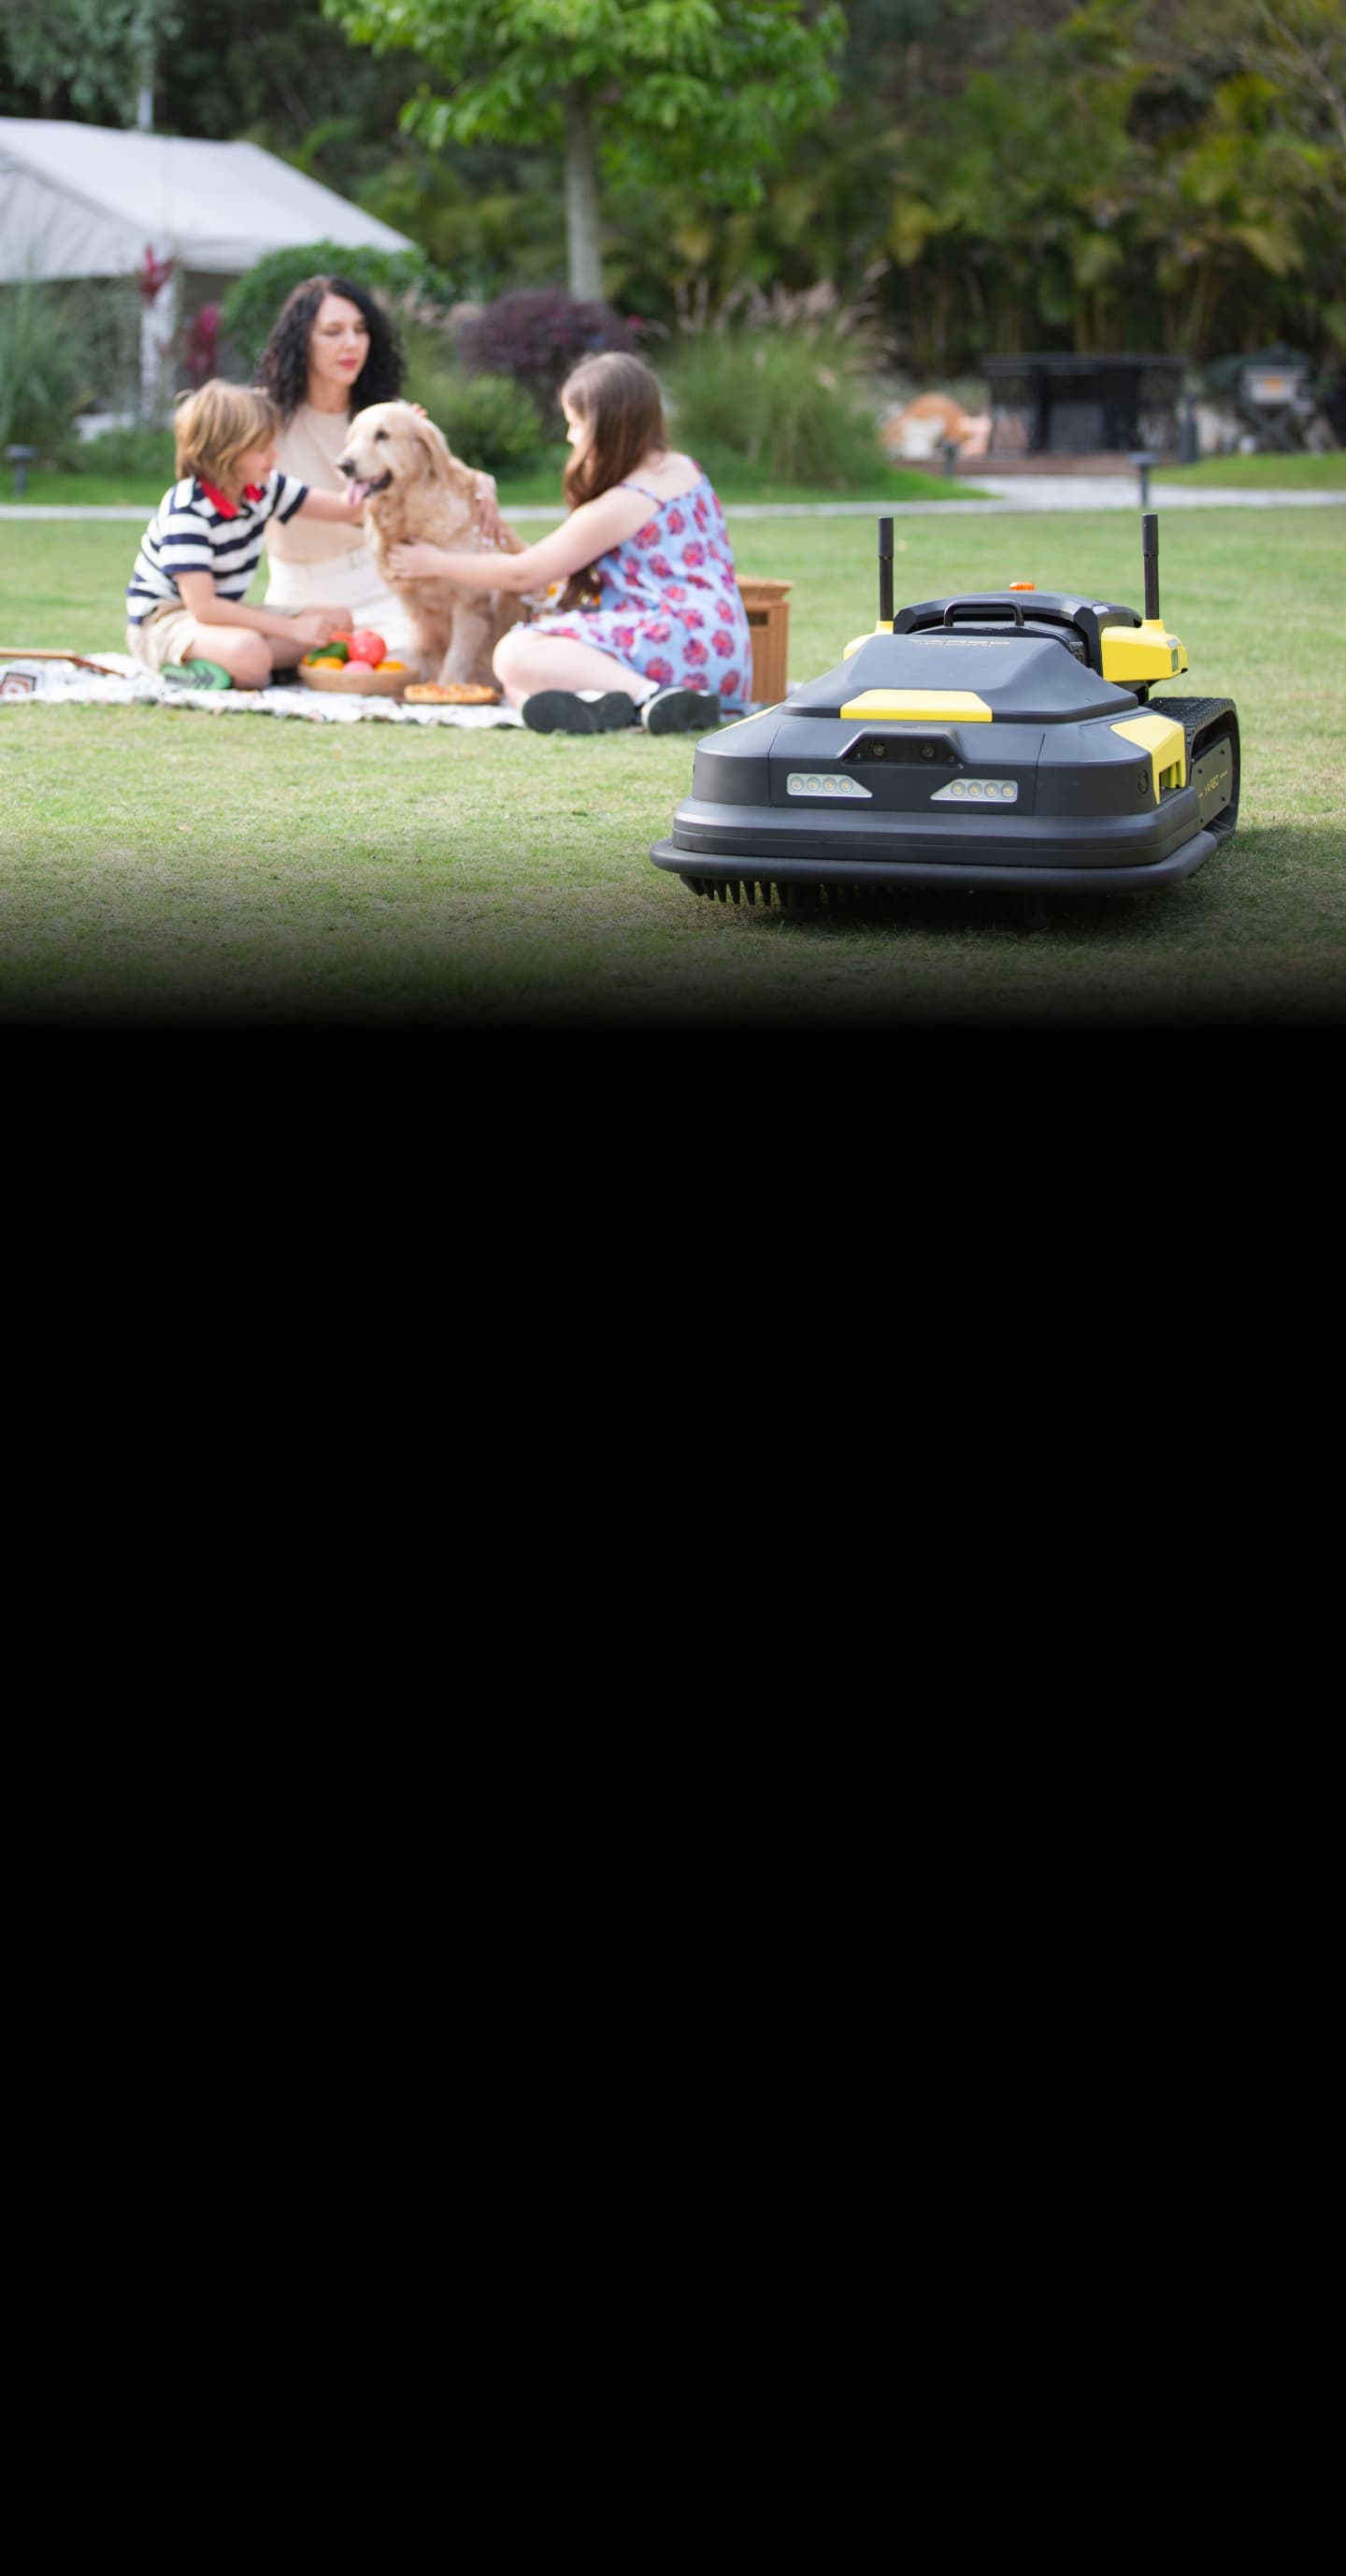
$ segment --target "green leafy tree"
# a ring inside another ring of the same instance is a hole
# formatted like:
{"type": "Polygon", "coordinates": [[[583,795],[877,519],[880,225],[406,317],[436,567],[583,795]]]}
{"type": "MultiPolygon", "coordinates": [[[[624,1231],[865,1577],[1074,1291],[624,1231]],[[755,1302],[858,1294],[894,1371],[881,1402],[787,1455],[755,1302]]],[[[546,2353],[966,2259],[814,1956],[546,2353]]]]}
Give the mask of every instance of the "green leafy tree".
{"type": "Polygon", "coordinates": [[[1346,321],[1339,288],[1346,261],[1346,158],[1341,145],[1342,0],[1001,0],[946,0],[958,20],[958,44],[929,42],[910,1],[867,10],[870,42],[853,46],[837,129],[851,155],[863,143],[870,200],[884,211],[890,271],[883,302],[900,344],[922,376],[975,367],[981,350],[1159,348],[1197,360],[1285,336],[1313,350],[1346,321]],[[862,50],[868,78],[864,97],[855,85],[862,50]]]}
{"type": "Polygon", "coordinates": [[[721,193],[731,202],[759,203],[764,193],[761,173],[794,134],[827,116],[838,94],[834,66],[847,33],[844,12],[833,5],[806,14],[800,0],[753,0],[753,5],[720,5],[720,0],[325,0],[325,7],[359,45],[415,48],[449,87],[440,95],[426,88],[405,109],[403,122],[431,141],[563,141],[569,289],[584,300],[602,297],[598,184],[643,172],[664,179],[683,171],[697,181],[714,165],[721,193]]]}
{"type": "Polygon", "coordinates": [[[1180,59],[1220,70],[1216,104],[1223,129],[1239,128],[1236,149],[1248,162],[1252,185],[1241,199],[1231,170],[1206,167],[1202,197],[1216,203],[1222,265],[1229,266],[1231,240],[1256,266],[1261,295],[1241,297],[1245,326],[1241,343],[1250,347],[1249,329],[1265,340],[1283,333],[1311,349],[1323,339],[1338,358],[1346,343],[1346,15],[1342,0],[1222,0],[1217,14],[1208,0],[1171,0],[1180,59]]]}
{"type": "Polygon", "coordinates": [[[11,9],[0,29],[0,51],[16,88],[33,93],[48,113],[57,102],[73,107],[82,118],[129,126],[137,121],[138,110],[152,98],[157,46],[177,32],[178,15],[170,0],[42,0],[41,7],[11,9]]]}
{"type": "Polygon", "coordinates": [[[18,0],[0,10],[0,113],[131,123],[144,77],[135,34],[153,23],[155,124],[162,133],[248,138],[292,161],[402,231],[474,302],[558,282],[560,157],[569,121],[594,147],[578,159],[574,195],[593,268],[601,178],[603,291],[626,311],[666,325],[692,309],[718,314],[744,282],[801,293],[826,279],[849,301],[882,261],[881,312],[895,356],[925,379],[973,374],[985,349],[1161,347],[1199,360],[1284,340],[1335,363],[1346,329],[1346,0],[846,0],[844,49],[822,41],[837,12],[748,0],[532,0],[332,0],[166,0],[18,0]]]}

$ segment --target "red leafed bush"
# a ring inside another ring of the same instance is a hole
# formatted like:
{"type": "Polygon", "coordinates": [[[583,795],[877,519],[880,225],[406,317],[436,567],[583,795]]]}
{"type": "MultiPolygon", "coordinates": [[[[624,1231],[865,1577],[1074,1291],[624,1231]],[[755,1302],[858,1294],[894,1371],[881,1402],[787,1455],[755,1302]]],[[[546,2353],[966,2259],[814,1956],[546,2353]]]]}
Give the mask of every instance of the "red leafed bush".
{"type": "Polygon", "coordinates": [[[636,351],[639,325],[625,320],[607,303],[579,300],[560,288],[513,291],[458,322],[456,337],[459,356],[468,372],[509,376],[527,388],[553,427],[557,392],[568,373],[585,356],[602,350],[636,351]]]}
{"type": "Polygon", "coordinates": [[[217,304],[205,304],[198,310],[186,335],[185,364],[192,386],[199,387],[215,375],[217,368],[220,310],[217,304]]]}

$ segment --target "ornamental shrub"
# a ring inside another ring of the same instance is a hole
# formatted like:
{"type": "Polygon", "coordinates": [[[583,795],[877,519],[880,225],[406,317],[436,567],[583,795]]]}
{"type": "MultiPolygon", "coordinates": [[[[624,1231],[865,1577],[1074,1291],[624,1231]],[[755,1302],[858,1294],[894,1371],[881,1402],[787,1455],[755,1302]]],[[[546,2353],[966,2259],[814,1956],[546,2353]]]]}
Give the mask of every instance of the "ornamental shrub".
{"type": "Polygon", "coordinates": [[[442,430],[455,454],[474,467],[499,477],[526,469],[540,454],[544,445],[542,422],[535,402],[523,385],[509,378],[486,374],[466,377],[453,368],[413,361],[406,386],[407,398],[422,403],[430,419],[442,430]]]}
{"type": "Polygon", "coordinates": [[[369,290],[400,323],[442,313],[453,299],[450,281],[418,250],[393,253],[323,241],[267,255],[227,290],[220,312],[220,333],[235,346],[243,372],[252,377],[282,305],[293,290],[311,276],[333,273],[369,290]]]}
{"type": "Polygon", "coordinates": [[[111,427],[90,438],[80,438],[68,461],[77,471],[101,477],[154,478],[166,490],[176,479],[175,442],[172,430],[138,426],[111,427]]]}
{"type": "Polygon", "coordinates": [[[549,436],[556,430],[558,388],[580,359],[599,350],[637,351],[638,326],[623,320],[607,303],[577,299],[561,288],[515,291],[459,319],[456,334],[458,353],[468,373],[511,377],[533,396],[549,436]]]}

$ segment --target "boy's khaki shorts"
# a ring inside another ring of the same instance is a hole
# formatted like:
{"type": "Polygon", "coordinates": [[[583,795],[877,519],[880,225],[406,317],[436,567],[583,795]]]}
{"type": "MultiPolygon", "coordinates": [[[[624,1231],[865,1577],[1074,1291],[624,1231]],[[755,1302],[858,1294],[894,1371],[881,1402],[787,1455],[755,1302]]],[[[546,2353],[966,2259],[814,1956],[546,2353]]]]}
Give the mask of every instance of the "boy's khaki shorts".
{"type": "Polygon", "coordinates": [[[183,661],[199,651],[193,640],[199,632],[196,619],[178,602],[164,602],[153,610],[142,623],[127,625],[126,651],[153,672],[159,672],[167,663],[183,661]]]}

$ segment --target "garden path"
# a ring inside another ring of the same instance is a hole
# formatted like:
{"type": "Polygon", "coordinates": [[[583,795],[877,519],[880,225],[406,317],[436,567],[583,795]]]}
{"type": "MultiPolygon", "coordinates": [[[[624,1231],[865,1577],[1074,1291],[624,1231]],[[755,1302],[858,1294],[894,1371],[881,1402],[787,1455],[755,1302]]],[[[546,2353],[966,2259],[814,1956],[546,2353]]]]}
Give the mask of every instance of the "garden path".
{"type": "MultiPolygon", "coordinates": [[[[993,496],[984,500],[843,500],[814,503],[729,503],[726,508],[732,520],[929,515],[948,512],[961,516],[1137,509],[1139,489],[1136,475],[999,477],[978,475],[978,487],[993,496]]],[[[1325,508],[1346,506],[1346,490],[1259,490],[1181,485],[1167,482],[1161,476],[1151,478],[1150,506],[1155,509],[1222,508],[1325,508]]],[[[0,521],[80,520],[145,524],[144,507],[107,505],[84,508],[19,504],[0,506],[0,521]]],[[[556,523],[555,504],[526,504],[511,507],[511,523],[556,523]]]]}

